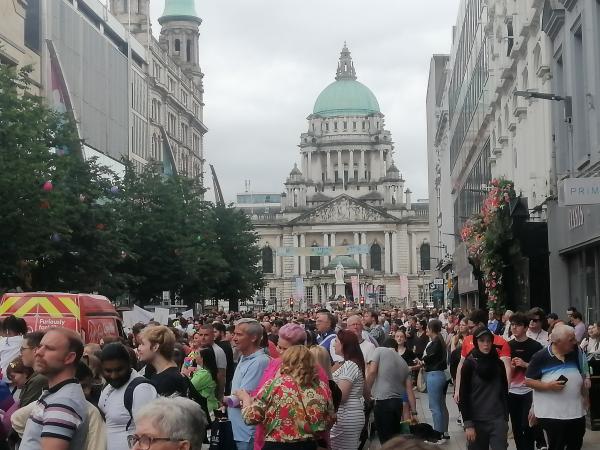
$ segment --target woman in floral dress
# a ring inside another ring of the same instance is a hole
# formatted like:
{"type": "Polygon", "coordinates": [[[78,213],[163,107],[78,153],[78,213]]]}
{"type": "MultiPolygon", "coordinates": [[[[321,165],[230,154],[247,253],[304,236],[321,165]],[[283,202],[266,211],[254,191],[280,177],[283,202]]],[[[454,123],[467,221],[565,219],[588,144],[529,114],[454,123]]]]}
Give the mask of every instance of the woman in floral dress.
{"type": "Polygon", "coordinates": [[[266,427],[264,450],[315,450],[320,434],[328,430],[335,420],[335,416],[331,393],[326,382],[319,379],[316,362],[307,347],[302,345],[294,345],[283,353],[278,374],[264,384],[253,398],[243,390],[236,392],[242,404],[242,416],[248,425],[262,423],[266,427]]]}

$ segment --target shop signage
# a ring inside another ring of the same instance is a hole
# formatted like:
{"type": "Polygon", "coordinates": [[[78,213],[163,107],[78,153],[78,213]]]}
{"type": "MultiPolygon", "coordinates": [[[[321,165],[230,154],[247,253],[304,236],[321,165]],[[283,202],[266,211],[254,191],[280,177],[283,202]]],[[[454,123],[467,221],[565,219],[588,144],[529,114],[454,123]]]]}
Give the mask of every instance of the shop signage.
{"type": "Polygon", "coordinates": [[[585,205],[588,204],[600,204],[600,177],[594,177],[590,178],[568,178],[561,181],[559,185],[558,194],[559,192],[558,198],[559,206],[585,205]]]}
{"type": "Polygon", "coordinates": [[[573,230],[580,227],[584,225],[584,214],[583,209],[580,205],[570,209],[569,212],[569,230],[573,230]]]}
{"type": "Polygon", "coordinates": [[[435,286],[443,286],[444,284],[444,280],[441,278],[438,278],[434,279],[434,282],[435,286]]]}

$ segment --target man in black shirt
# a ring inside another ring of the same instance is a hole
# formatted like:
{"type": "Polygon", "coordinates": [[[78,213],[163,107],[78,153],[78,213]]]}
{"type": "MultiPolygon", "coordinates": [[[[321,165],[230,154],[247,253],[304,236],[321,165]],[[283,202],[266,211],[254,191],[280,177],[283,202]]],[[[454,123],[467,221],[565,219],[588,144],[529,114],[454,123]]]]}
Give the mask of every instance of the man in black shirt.
{"type": "Polygon", "coordinates": [[[231,392],[231,384],[235,370],[235,366],[232,346],[230,342],[225,339],[227,328],[222,322],[213,322],[214,336],[214,341],[225,353],[227,363],[224,394],[229,396],[231,392]]]}
{"type": "Polygon", "coordinates": [[[529,427],[528,415],[532,405],[532,389],[525,386],[525,372],[533,355],[543,348],[541,344],[527,336],[527,332],[529,321],[528,317],[522,313],[515,313],[509,318],[513,340],[508,341],[511,351],[512,378],[509,386],[509,412],[516,446],[518,450],[534,450],[535,433],[533,428],[529,427]]]}

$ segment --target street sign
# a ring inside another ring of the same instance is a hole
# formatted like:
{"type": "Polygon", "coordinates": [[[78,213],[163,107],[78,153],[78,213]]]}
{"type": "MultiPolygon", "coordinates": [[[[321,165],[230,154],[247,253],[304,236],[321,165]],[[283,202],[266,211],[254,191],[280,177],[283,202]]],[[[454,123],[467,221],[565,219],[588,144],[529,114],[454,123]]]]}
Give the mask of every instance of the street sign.
{"type": "Polygon", "coordinates": [[[434,284],[437,286],[443,286],[444,282],[445,281],[441,278],[438,278],[434,279],[434,284]]]}
{"type": "Polygon", "coordinates": [[[430,283],[429,286],[430,289],[435,289],[436,285],[434,283],[430,283]]]}

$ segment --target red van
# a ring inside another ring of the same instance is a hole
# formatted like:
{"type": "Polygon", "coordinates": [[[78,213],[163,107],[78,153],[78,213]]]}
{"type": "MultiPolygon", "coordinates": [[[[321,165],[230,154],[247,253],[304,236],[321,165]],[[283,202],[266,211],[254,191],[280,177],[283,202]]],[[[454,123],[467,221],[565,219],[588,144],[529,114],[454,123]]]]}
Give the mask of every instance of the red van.
{"type": "Polygon", "coordinates": [[[65,327],[75,331],[81,335],[85,343],[98,343],[107,336],[123,336],[122,320],[109,299],[103,296],[88,294],[80,294],[37,292],[27,293],[8,293],[3,295],[0,301],[0,319],[12,315],[23,318],[26,322],[30,331],[44,330],[53,327],[65,327]]]}

